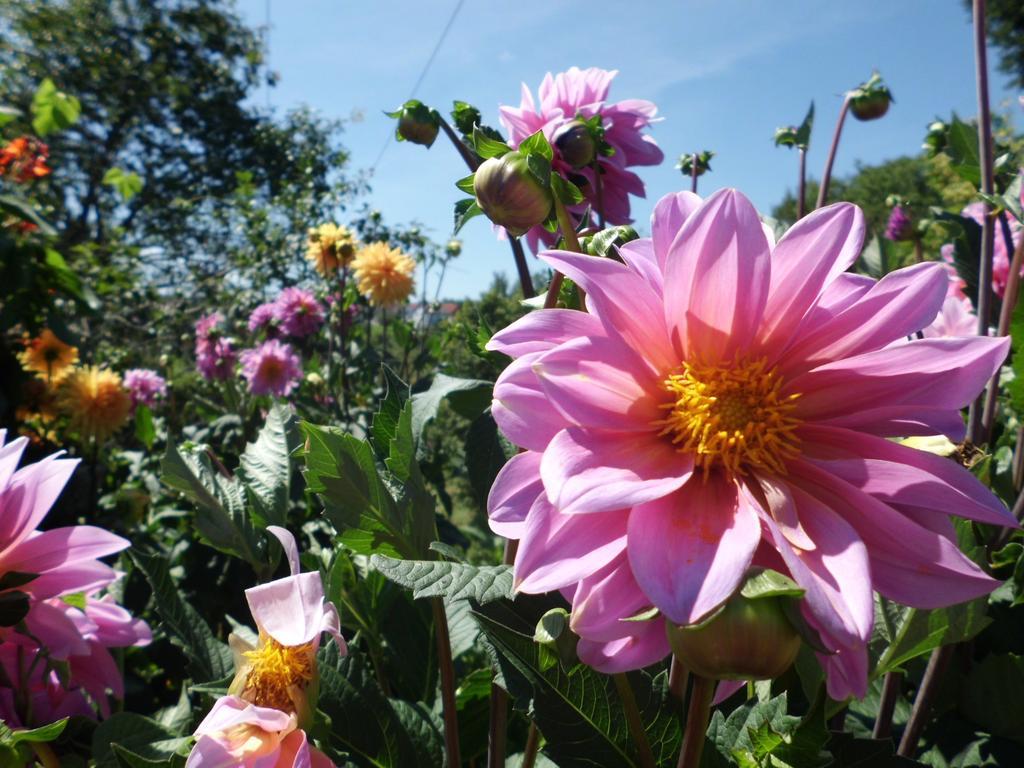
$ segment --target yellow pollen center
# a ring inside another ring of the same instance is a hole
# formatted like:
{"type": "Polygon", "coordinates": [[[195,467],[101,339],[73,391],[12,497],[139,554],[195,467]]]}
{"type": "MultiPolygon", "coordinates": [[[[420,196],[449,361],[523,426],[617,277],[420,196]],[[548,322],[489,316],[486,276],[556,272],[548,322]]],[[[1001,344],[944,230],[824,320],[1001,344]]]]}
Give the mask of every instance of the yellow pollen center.
{"type": "Polygon", "coordinates": [[[799,441],[794,432],[801,422],[792,416],[799,394],[782,395],[783,381],[775,369],[767,369],[765,359],[735,363],[728,367],[710,366],[683,363],[681,370],[665,379],[663,386],[673,399],[661,406],[669,414],[655,423],[662,428],[660,435],[669,436],[679,451],[694,455],[695,466],[708,470],[719,465],[730,475],[745,475],[748,468],[769,469],[780,474],[786,474],[786,460],[797,455],[799,441]]]}
{"type": "Polygon", "coordinates": [[[295,711],[290,692],[292,685],[303,690],[313,679],[313,652],[311,643],[292,647],[282,645],[272,638],[264,637],[258,647],[243,653],[250,665],[241,698],[259,706],[270,707],[286,712],[295,711]]]}

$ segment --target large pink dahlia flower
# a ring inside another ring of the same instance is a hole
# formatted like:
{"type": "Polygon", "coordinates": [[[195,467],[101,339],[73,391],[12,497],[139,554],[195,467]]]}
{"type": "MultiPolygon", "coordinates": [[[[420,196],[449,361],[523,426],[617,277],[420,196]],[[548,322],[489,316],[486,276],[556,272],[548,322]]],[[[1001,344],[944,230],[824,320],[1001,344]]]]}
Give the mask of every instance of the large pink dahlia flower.
{"type": "MultiPolygon", "coordinates": [[[[540,130],[553,145],[560,129],[579,117],[588,119],[600,114],[606,142],[615,150],[612,155],[598,157],[602,183],[599,197],[593,167],[575,168],[563,160],[556,147],[553,162],[554,170],[578,183],[589,204],[602,213],[609,224],[627,224],[631,222],[629,194],[645,197],[644,184],[638,175],[628,169],[633,166],[656,165],[663,160],[663,153],[652,137],[643,132],[654,120],[658,108],[650,101],[632,99],[611,103],[607,101],[611,82],[618,72],[593,67],[583,70],[573,66],[567,72],[546,75],[538,89],[539,103],[535,101],[530,89],[523,83],[520,107],[500,106],[500,120],[509,133],[509,143],[515,148],[525,139],[540,130]]],[[[536,253],[540,240],[549,246],[555,242],[555,236],[536,226],[525,235],[531,248],[536,253]]],[[[584,204],[575,210],[579,214],[586,208],[584,204]]]]}
{"type": "Polygon", "coordinates": [[[860,253],[865,225],[859,208],[840,203],[811,213],[774,244],[747,197],[725,189],[704,201],[689,192],[666,196],[655,208],[651,236],[622,247],[624,263],[561,251],[546,251],[540,257],[586,289],[588,312],[557,309],[534,311],[496,335],[488,347],[516,358],[495,385],[493,413],[505,435],[526,450],[510,460],[495,482],[489,501],[492,529],[520,541],[514,569],[519,591],[563,590],[573,602],[572,624],[583,660],[606,672],[643,666],[668,654],[663,619],[684,625],[700,621],[733,594],[752,565],[786,572],[806,591],[802,613],[833,653],[820,655],[833,699],[865,695],[867,678],[867,645],[873,625],[873,590],[902,604],[928,609],[977,598],[997,584],[957,549],[950,514],[1001,525],[1014,524],[1005,507],[965,469],[948,460],[892,442],[888,437],[943,434],[957,441],[965,434],[961,412],[1007,356],[1008,338],[906,339],[936,318],[947,292],[947,275],[941,264],[917,264],[876,280],[844,272],[860,253]],[[660,612],[652,621],[621,621],[653,606],[660,612]]]}

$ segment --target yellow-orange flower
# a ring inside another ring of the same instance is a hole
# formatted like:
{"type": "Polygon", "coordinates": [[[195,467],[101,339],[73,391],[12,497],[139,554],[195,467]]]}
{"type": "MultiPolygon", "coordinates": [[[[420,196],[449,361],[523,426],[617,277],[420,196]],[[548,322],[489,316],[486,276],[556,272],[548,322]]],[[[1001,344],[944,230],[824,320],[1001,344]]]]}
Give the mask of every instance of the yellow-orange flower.
{"type": "Polygon", "coordinates": [[[44,329],[38,336],[32,339],[26,339],[24,351],[18,355],[20,362],[25,370],[37,373],[40,377],[53,382],[59,381],[64,375],[78,360],[78,351],[76,347],[67,344],[60,339],[49,329],[44,329]]]}
{"type": "Polygon", "coordinates": [[[120,374],[94,366],[74,369],[65,379],[60,390],[59,401],[61,408],[70,417],[70,426],[82,437],[102,441],[114,433],[126,422],[132,407],[131,395],[123,386],[120,374]]]}
{"type": "Polygon", "coordinates": [[[348,228],[331,223],[327,223],[315,228],[310,229],[308,235],[306,257],[322,277],[330,277],[341,267],[348,266],[352,260],[356,250],[357,242],[355,235],[348,228]]]}
{"type": "Polygon", "coordinates": [[[360,292],[366,296],[372,305],[383,306],[391,306],[404,302],[413,291],[413,274],[415,267],[415,261],[398,249],[389,247],[386,243],[377,242],[366,246],[357,253],[353,263],[354,272],[360,292]]]}

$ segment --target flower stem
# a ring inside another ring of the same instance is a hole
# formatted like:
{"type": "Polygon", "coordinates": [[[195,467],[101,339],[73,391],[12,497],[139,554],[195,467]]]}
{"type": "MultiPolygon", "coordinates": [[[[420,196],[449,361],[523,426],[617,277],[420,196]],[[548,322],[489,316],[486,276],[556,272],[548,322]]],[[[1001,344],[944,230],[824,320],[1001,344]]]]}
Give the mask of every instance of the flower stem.
{"type": "Polygon", "coordinates": [[[642,721],[630,683],[625,673],[617,673],[612,675],[617,690],[624,709],[630,733],[637,750],[639,763],[642,768],[655,768],[656,763],[647,738],[642,721]]]}
{"type": "Polygon", "coordinates": [[[832,141],[820,184],[818,197],[815,208],[822,208],[826,202],[834,162],[837,152],[842,130],[850,105],[850,97],[848,93],[844,99],[837,121],[832,141]]]}
{"type": "MultiPolygon", "coordinates": [[[[582,252],[575,230],[565,206],[555,194],[553,198],[556,216],[562,236],[565,241],[567,249],[578,253],[582,252]]],[[[544,304],[545,310],[555,307],[564,276],[559,272],[555,271],[548,288],[544,304]]]]}
{"type": "MultiPolygon", "coordinates": [[[[993,168],[993,153],[988,85],[986,34],[985,0],[973,0],[974,42],[977,91],[979,112],[978,117],[979,159],[981,175],[981,193],[991,195],[994,189],[993,168]]],[[[979,336],[987,336],[992,300],[992,286],[994,231],[989,202],[984,202],[984,215],[982,221],[981,259],[979,277],[977,307],[979,336]]],[[[982,423],[983,400],[980,395],[971,405],[968,419],[967,436],[976,446],[987,441],[987,435],[982,423]]]]}
{"type": "Polygon", "coordinates": [[[439,116],[440,126],[471,171],[475,171],[481,163],[480,159],[476,155],[458,136],[444,118],[439,116]]]}
{"type": "Polygon", "coordinates": [[[715,687],[715,681],[698,675],[693,675],[693,683],[682,744],[676,768],[699,768],[710,716],[711,703],[713,699],[715,687]]]}
{"type": "Polygon", "coordinates": [[[455,692],[455,676],[447,620],[442,597],[431,598],[435,630],[441,685],[445,746],[448,766],[456,768],[461,765],[455,692]]]}
{"type": "Polygon", "coordinates": [[[540,744],[540,734],[536,726],[532,721],[529,726],[526,743],[524,749],[523,758],[521,764],[521,768],[534,768],[535,763],[540,744]]]}
{"type": "Polygon", "coordinates": [[[691,166],[691,192],[695,194],[697,193],[698,183],[698,157],[697,153],[694,153],[691,158],[692,163],[691,166]]]}
{"type": "MultiPolygon", "coordinates": [[[[506,762],[508,693],[492,680],[490,694],[489,724],[488,737],[488,768],[504,768],[506,762]]],[[[509,565],[513,564],[518,546],[518,540],[506,539],[504,544],[503,563],[509,565]]]]}
{"type": "Polygon", "coordinates": [[[671,658],[669,673],[669,691],[675,701],[681,706],[684,702],[689,673],[685,666],[679,660],[674,654],[671,658]]]}
{"type": "Polygon", "coordinates": [[[797,216],[798,221],[803,218],[806,212],[806,149],[800,146],[798,149],[799,156],[798,175],[797,216]]]}
{"type": "Polygon", "coordinates": [[[904,757],[912,757],[916,751],[919,738],[930,712],[931,706],[953,653],[954,645],[943,645],[933,651],[915,699],[912,711],[898,748],[897,754],[904,757]]]}
{"type": "Polygon", "coordinates": [[[891,671],[885,674],[878,713],[872,735],[873,739],[885,739],[891,735],[892,725],[892,719],[896,703],[900,695],[902,687],[903,673],[898,671],[891,671]]]}

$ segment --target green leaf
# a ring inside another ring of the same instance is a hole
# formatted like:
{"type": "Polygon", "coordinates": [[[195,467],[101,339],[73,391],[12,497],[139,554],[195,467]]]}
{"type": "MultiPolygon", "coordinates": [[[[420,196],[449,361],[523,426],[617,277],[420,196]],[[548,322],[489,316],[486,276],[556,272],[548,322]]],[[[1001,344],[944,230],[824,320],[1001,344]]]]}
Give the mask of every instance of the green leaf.
{"type": "Polygon", "coordinates": [[[877,279],[887,274],[889,265],[888,251],[889,247],[888,242],[876,235],[874,235],[865,246],[859,258],[860,262],[867,274],[877,279]]]}
{"type": "Polygon", "coordinates": [[[209,454],[202,446],[184,446],[181,452],[169,444],[161,463],[162,481],[171,488],[181,493],[196,506],[195,520],[197,529],[206,542],[217,549],[245,560],[256,568],[262,567],[263,559],[260,554],[262,542],[247,511],[245,487],[234,477],[227,477],[215,467],[209,454]]]}
{"type": "Polygon", "coordinates": [[[474,126],[470,140],[477,154],[485,160],[494,157],[499,157],[511,151],[511,147],[505,143],[489,136],[478,126],[474,126]]]}
{"type": "Polygon", "coordinates": [[[525,156],[539,156],[548,161],[548,166],[550,169],[550,163],[553,159],[553,149],[541,130],[539,130],[523,140],[518,147],[518,151],[525,156]]]}
{"type": "Polygon", "coordinates": [[[468,479],[480,512],[486,514],[487,499],[492,485],[498,473],[508,460],[496,423],[488,409],[472,422],[466,434],[464,449],[468,479]]]}
{"type": "Polygon", "coordinates": [[[585,199],[583,194],[577,186],[556,173],[550,175],[550,184],[553,192],[563,204],[568,206],[575,205],[582,203],[585,199]]]}
{"type": "Polygon", "coordinates": [[[14,107],[4,105],[0,105],[0,127],[22,116],[24,112],[14,107]]]}
{"type": "Polygon", "coordinates": [[[45,264],[50,273],[50,279],[53,285],[68,295],[74,298],[92,310],[98,309],[100,305],[98,299],[90,288],[82,282],[77,273],[69,268],[63,256],[57,251],[51,248],[45,248],[45,264]]]}
{"type": "Polygon", "coordinates": [[[769,569],[764,569],[747,579],[741,590],[741,594],[748,599],[753,599],[769,597],[802,597],[806,591],[788,577],[776,571],[769,569]]]}
{"type": "Polygon", "coordinates": [[[1011,315],[1010,331],[1012,352],[1011,361],[1014,377],[1007,387],[1007,391],[1012,409],[1020,416],[1024,415],[1024,301],[1018,300],[1011,315]]]}
{"type": "Polygon", "coordinates": [[[124,202],[128,202],[137,194],[142,190],[144,185],[142,180],[136,172],[126,172],[119,168],[115,167],[108,170],[101,181],[105,185],[113,187],[120,196],[124,202]]]}
{"type": "Polygon", "coordinates": [[[29,202],[20,197],[9,195],[0,195],[0,210],[37,226],[40,233],[49,237],[55,237],[57,232],[36,210],[29,202]]]}
{"type": "Polygon", "coordinates": [[[823,698],[803,719],[787,714],[787,693],[766,701],[754,701],[741,705],[726,717],[719,711],[715,711],[706,736],[721,757],[738,765],[755,767],[763,765],[780,766],[790,765],[808,768],[828,764],[828,755],[822,753],[825,737],[823,698]]]}
{"type": "Polygon", "coordinates": [[[339,658],[333,643],[319,653],[320,684],[318,706],[331,720],[327,735],[332,744],[356,758],[357,764],[385,768],[435,768],[443,762],[436,750],[436,744],[426,733],[422,710],[416,713],[410,711],[411,705],[395,705],[384,696],[372,671],[354,648],[345,658],[339,658]]]}
{"type": "Polygon", "coordinates": [[[879,648],[878,636],[882,641],[882,651],[872,675],[877,677],[900,667],[910,660],[928,653],[939,646],[957,643],[971,639],[992,622],[986,615],[987,598],[980,598],[976,600],[930,611],[898,606],[876,597],[876,616],[881,613],[873,645],[879,648]]]}
{"type": "MultiPolygon", "coordinates": [[[[953,255],[954,265],[958,274],[965,283],[964,291],[973,304],[977,304],[981,247],[981,226],[973,219],[946,212],[939,209],[932,209],[932,218],[950,224],[952,229],[954,249],[953,255]]],[[[991,298],[996,298],[993,292],[991,298]]]]}
{"type": "Polygon", "coordinates": [[[291,470],[290,457],[299,445],[295,418],[287,405],[275,404],[269,411],[255,442],[249,443],[240,458],[237,476],[245,486],[248,497],[263,523],[281,526],[286,526],[290,497],[290,486],[291,470]]]}
{"type": "Polygon", "coordinates": [[[849,733],[839,732],[832,732],[826,746],[834,759],[828,768],[910,768],[923,765],[916,761],[895,755],[893,742],[889,739],[881,740],[858,738],[849,733]]]}
{"type": "Polygon", "coordinates": [[[1024,744],[1024,703],[1019,692],[1024,689],[1024,656],[1009,654],[990,654],[971,669],[971,674],[965,677],[961,708],[964,715],[986,731],[994,735],[1012,739],[1024,744]]]}
{"type": "Polygon", "coordinates": [[[338,532],[341,541],[358,553],[367,555],[377,553],[400,557],[416,557],[416,550],[408,538],[405,522],[393,497],[380,477],[370,444],[332,427],[320,427],[303,422],[299,427],[306,437],[305,476],[309,489],[321,498],[327,518],[338,532]]]}
{"type": "MultiPolygon", "coordinates": [[[[552,650],[532,640],[537,621],[552,606],[550,598],[520,599],[514,604],[500,601],[476,608],[474,614],[494,652],[503,680],[517,707],[524,710],[531,709],[534,721],[545,738],[544,753],[562,768],[615,768],[639,765],[634,744],[630,736],[622,704],[612,678],[581,664],[566,667],[559,663],[552,650]]],[[[674,764],[678,751],[680,734],[677,716],[668,693],[667,676],[663,673],[653,679],[644,673],[630,673],[628,677],[657,765],[674,764]]]]}
{"type": "Polygon", "coordinates": [[[964,179],[976,187],[980,186],[981,177],[980,164],[980,155],[978,145],[978,132],[976,128],[962,121],[954,114],[948,133],[947,151],[952,161],[952,169],[964,179]]]}
{"type": "Polygon", "coordinates": [[[63,733],[68,722],[68,717],[56,721],[34,729],[14,730],[3,739],[4,743],[12,746],[22,743],[46,743],[54,741],[63,733]]]}
{"type": "Polygon", "coordinates": [[[123,764],[132,767],[166,765],[175,757],[183,754],[192,741],[192,736],[178,737],[155,721],[137,714],[119,711],[99,724],[92,735],[92,752],[97,768],[120,768],[123,764]]]}
{"type": "Polygon", "coordinates": [[[143,574],[153,589],[153,605],[171,639],[183,649],[190,662],[189,667],[191,678],[200,682],[220,680],[234,674],[234,661],[230,649],[215,638],[209,627],[190,604],[182,597],[170,575],[165,557],[157,554],[149,554],[133,548],[127,551],[133,562],[143,574]]]}
{"type": "Polygon", "coordinates": [[[492,395],[493,383],[484,380],[456,378],[443,374],[438,374],[433,380],[429,389],[412,395],[413,412],[411,425],[414,438],[419,441],[425,426],[436,417],[441,402],[446,400],[455,411],[466,418],[475,418],[489,405],[492,395]]]}
{"type": "Polygon", "coordinates": [[[478,205],[475,198],[466,198],[456,202],[454,208],[454,222],[453,235],[458,233],[467,222],[473,218],[483,214],[483,210],[478,205]]]}
{"type": "Polygon", "coordinates": [[[397,434],[399,422],[404,407],[410,396],[408,386],[389,366],[381,365],[385,381],[385,396],[380,400],[377,411],[373,417],[371,429],[371,441],[377,454],[382,457],[388,456],[391,443],[397,434]]]}
{"type": "Polygon", "coordinates": [[[451,600],[472,599],[482,604],[501,599],[511,599],[513,584],[512,568],[507,565],[485,566],[439,561],[400,560],[375,554],[370,561],[371,567],[393,582],[413,591],[414,599],[443,596],[451,600]]]}
{"type": "Polygon", "coordinates": [[[813,126],[814,116],[814,103],[812,100],[808,111],[804,119],[798,128],[796,134],[796,147],[806,150],[809,146],[809,143],[813,126]]]}
{"type": "Polygon", "coordinates": [[[134,421],[135,427],[135,435],[138,440],[145,445],[147,450],[151,450],[156,434],[151,411],[149,407],[140,402],[136,407],[135,417],[134,421]]]}
{"type": "Polygon", "coordinates": [[[77,98],[59,91],[51,79],[47,78],[41,83],[34,96],[31,106],[31,111],[33,115],[33,129],[39,136],[44,137],[53,132],[65,129],[76,122],[80,113],[80,105],[77,98]]]}
{"type": "Polygon", "coordinates": [[[457,188],[469,195],[475,196],[474,179],[476,174],[471,174],[458,180],[455,184],[457,188]]]}

